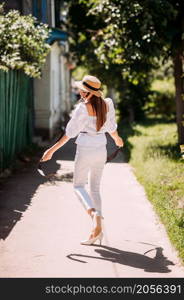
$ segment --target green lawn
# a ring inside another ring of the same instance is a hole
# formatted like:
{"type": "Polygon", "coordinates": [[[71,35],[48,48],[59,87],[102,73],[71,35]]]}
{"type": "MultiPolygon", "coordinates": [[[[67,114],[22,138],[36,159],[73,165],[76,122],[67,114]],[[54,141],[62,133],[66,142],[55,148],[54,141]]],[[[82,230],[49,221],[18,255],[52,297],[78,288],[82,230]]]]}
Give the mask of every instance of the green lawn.
{"type": "Polygon", "coordinates": [[[158,216],[159,216],[167,231],[169,237],[178,252],[184,263],[184,159],[181,158],[180,151],[177,141],[177,131],[176,124],[167,122],[162,120],[149,119],[143,123],[145,124],[135,124],[131,127],[124,125],[119,125],[121,135],[124,138],[125,144],[124,150],[126,155],[127,160],[134,168],[136,177],[144,187],[148,198],[154,206],[158,216]]]}

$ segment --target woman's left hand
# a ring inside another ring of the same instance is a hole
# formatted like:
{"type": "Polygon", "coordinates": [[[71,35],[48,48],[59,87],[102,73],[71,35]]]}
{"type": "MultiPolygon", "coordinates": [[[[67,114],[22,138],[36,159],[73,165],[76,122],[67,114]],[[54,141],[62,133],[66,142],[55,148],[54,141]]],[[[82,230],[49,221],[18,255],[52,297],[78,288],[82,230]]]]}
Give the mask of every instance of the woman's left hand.
{"type": "Polygon", "coordinates": [[[40,161],[46,161],[51,159],[53,154],[50,150],[46,150],[43,155],[40,161]]]}

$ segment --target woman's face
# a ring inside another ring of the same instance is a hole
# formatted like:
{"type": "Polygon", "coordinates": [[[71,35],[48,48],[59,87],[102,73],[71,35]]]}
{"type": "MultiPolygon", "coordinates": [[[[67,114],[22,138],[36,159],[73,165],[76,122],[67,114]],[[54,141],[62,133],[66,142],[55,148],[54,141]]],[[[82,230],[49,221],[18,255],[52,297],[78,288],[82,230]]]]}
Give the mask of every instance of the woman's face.
{"type": "Polygon", "coordinates": [[[86,103],[89,102],[90,98],[94,95],[92,93],[83,91],[84,90],[79,90],[80,95],[84,100],[86,103]]]}
{"type": "Polygon", "coordinates": [[[84,99],[87,97],[89,93],[84,91],[80,89],[79,90],[80,96],[84,99]]]}

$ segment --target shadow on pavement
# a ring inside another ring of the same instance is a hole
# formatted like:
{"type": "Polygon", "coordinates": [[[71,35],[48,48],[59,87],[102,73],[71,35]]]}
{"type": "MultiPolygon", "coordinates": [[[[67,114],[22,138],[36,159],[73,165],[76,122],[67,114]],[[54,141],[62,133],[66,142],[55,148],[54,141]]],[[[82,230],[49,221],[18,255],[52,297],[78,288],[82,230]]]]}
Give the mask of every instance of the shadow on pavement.
{"type": "Polygon", "coordinates": [[[31,204],[31,200],[38,186],[44,182],[45,180],[40,177],[35,173],[33,169],[29,169],[29,172],[22,171],[17,174],[15,174],[9,178],[7,182],[2,184],[4,185],[0,187],[0,239],[6,239],[9,234],[18,221],[20,220],[22,215],[31,204]]]}
{"type": "MultiPolygon", "coordinates": [[[[32,157],[31,162],[25,164],[20,168],[14,171],[12,175],[2,182],[0,184],[0,239],[5,240],[13,229],[17,222],[21,220],[23,214],[31,204],[32,199],[37,190],[40,185],[45,183],[50,185],[54,185],[56,181],[50,181],[44,177],[41,176],[37,171],[37,165],[45,149],[38,151],[34,157],[32,157]]],[[[64,159],[73,160],[75,149],[72,144],[72,141],[69,141],[69,143],[65,145],[54,154],[53,159],[46,163],[46,172],[55,172],[61,168],[60,164],[56,162],[57,159],[64,160],[64,159]]],[[[59,181],[69,181],[68,178],[60,178],[59,181]]]]}
{"type": "MultiPolygon", "coordinates": [[[[119,249],[101,245],[102,246],[94,245],[92,246],[99,247],[94,250],[97,254],[101,255],[99,256],[93,256],[78,254],[71,254],[67,256],[69,259],[82,263],[86,263],[88,262],[81,259],[84,258],[88,258],[104,260],[109,261],[113,263],[117,263],[122,265],[126,265],[132,267],[142,269],[146,272],[167,273],[171,272],[168,267],[170,265],[174,265],[174,263],[168,260],[163,254],[163,248],[159,247],[155,248],[156,253],[154,258],[151,258],[145,255],[133,252],[124,251],[119,249]]],[[[147,254],[150,250],[146,252],[147,254]]]]}
{"type": "MultiPolygon", "coordinates": [[[[40,151],[33,157],[31,162],[24,165],[21,169],[17,170],[8,178],[4,182],[0,184],[0,239],[5,240],[8,236],[15,225],[21,219],[22,215],[31,204],[31,201],[39,185],[43,184],[47,182],[54,185],[56,181],[73,181],[73,176],[72,172],[65,172],[65,167],[62,175],[58,177],[53,177],[53,179],[49,180],[41,176],[37,171],[37,164],[45,150],[55,144],[56,141],[52,141],[48,147],[40,151]]],[[[61,148],[55,152],[52,159],[44,163],[43,170],[46,174],[49,173],[55,173],[63,167],[57,161],[74,161],[76,148],[75,139],[71,139],[61,148]]],[[[107,147],[108,153],[112,153],[116,148],[116,147],[112,139],[107,135],[108,142],[107,147]]],[[[121,151],[111,162],[123,162],[123,156],[121,151]]]]}

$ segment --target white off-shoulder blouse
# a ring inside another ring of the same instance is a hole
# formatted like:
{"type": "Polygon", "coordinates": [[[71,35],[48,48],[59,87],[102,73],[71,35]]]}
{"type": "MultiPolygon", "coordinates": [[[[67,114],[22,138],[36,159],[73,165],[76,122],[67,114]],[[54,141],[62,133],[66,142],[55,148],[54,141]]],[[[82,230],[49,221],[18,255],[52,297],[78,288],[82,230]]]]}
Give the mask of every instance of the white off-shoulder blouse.
{"type": "Polygon", "coordinates": [[[107,144],[107,141],[105,133],[108,132],[110,133],[116,131],[117,127],[116,119],[115,115],[115,111],[113,102],[111,98],[105,98],[104,100],[108,105],[109,109],[107,113],[107,117],[106,121],[99,131],[96,130],[96,116],[90,116],[88,113],[87,107],[86,107],[85,103],[81,102],[78,104],[72,112],[71,118],[67,124],[66,128],[65,129],[65,133],[69,138],[73,138],[77,136],[78,135],[77,139],[76,139],[75,143],[82,146],[91,147],[96,147],[107,144]],[[82,131],[86,131],[83,134],[82,131]]]}

